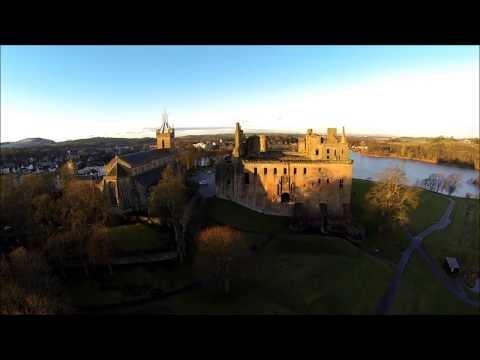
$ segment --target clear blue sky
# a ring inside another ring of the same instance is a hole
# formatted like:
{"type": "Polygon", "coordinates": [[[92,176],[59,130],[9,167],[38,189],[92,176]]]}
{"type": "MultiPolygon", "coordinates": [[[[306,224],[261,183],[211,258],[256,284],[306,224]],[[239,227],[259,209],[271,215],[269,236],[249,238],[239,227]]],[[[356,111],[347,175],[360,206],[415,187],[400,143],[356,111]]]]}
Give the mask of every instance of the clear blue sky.
{"type": "Polygon", "coordinates": [[[235,121],[241,121],[244,127],[258,129],[301,130],[308,127],[320,130],[327,127],[344,125],[353,132],[403,135],[460,136],[478,136],[478,126],[472,123],[478,119],[478,79],[479,49],[471,46],[88,46],[1,46],[1,65],[2,141],[13,141],[28,137],[44,137],[56,140],[135,133],[159,124],[162,110],[166,107],[176,127],[221,126],[234,126],[235,121]],[[438,127],[439,115],[442,124],[438,127]]]}

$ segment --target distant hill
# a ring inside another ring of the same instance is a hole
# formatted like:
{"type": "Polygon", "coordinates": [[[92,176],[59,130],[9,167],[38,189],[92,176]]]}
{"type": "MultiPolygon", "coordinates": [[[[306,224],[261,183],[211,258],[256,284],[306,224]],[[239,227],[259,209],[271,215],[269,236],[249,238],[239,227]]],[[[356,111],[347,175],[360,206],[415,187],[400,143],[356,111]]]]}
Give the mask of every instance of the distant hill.
{"type": "Polygon", "coordinates": [[[27,138],[15,142],[11,142],[1,143],[0,145],[1,147],[10,148],[27,148],[36,147],[47,146],[51,146],[56,144],[56,142],[52,140],[40,138],[27,138]]]}
{"type": "Polygon", "coordinates": [[[93,138],[81,139],[73,140],[69,140],[56,143],[57,146],[63,147],[67,147],[72,146],[72,147],[83,146],[117,146],[115,145],[123,146],[127,145],[128,146],[141,144],[148,143],[152,143],[156,140],[152,138],[122,138],[100,137],[95,137],[93,138]]]}

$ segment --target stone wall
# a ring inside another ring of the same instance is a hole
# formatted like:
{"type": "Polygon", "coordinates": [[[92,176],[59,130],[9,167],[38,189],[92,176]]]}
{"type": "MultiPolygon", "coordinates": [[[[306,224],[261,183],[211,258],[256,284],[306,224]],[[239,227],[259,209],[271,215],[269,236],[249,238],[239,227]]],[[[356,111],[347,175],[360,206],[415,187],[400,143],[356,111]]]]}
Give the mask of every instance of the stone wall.
{"type": "Polygon", "coordinates": [[[350,209],[352,176],[352,161],[329,162],[315,161],[259,161],[237,160],[230,163],[220,164],[217,169],[217,196],[234,201],[257,211],[277,215],[291,215],[294,203],[314,204],[318,206],[321,202],[326,205],[329,214],[343,217],[345,209],[350,209]]]}

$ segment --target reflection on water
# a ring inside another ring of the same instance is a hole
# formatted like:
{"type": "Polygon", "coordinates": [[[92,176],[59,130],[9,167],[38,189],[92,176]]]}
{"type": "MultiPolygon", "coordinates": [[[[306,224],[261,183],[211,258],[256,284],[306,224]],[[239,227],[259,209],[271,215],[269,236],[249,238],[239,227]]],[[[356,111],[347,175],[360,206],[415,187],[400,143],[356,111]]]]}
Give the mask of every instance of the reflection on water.
{"type": "Polygon", "coordinates": [[[459,174],[462,178],[462,181],[452,195],[460,197],[465,197],[468,192],[474,197],[479,197],[479,188],[469,182],[472,179],[478,178],[479,172],[472,169],[459,167],[455,166],[425,163],[417,161],[389,158],[385,158],[369,157],[358,154],[360,153],[351,152],[350,156],[353,161],[354,159],[353,177],[368,180],[376,180],[378,174],[387,168],[398,167],[405,171],[407,177],[410,184],[415,184],[417,180],[422,180],[434,173],[438,173],[447,176],[453,173],[459,174]]]}

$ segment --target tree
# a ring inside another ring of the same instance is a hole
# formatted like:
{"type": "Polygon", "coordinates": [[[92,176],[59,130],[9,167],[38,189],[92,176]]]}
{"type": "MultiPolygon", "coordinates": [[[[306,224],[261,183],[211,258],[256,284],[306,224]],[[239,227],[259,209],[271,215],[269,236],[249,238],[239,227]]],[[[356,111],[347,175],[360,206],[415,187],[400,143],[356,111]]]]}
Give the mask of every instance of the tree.
{"type": "Polygon", "coordinates": [[[61,300],[59,292],[59,285],[56,279],[52,274],[45,259],[41,254],[34,252],[29,252],[25,249],[21,247],[13,251],[7,256],[3,255],[0,259],[0,314],[54,314],[66,311],[66,306],[61,300]]]}
{"type": "Polygon", "coordinates": [[[17,227],[25,223],[27,216],[25,209],[25,205],[26,199],[23,192],[21,190],[17,178],[13,175],[4,175],[0,177],[0,223],[6,225],[17,227]]]}
{"type": "Polygon", "coordinates": [[[448,192],[449,195],[453,195],[452,194],[457,188],[462,180],[462,178],[460,174],[452,173],[445,178],[442,187],[443,189],[448,192]]]}
{"type": "Polygon", "coordinates": [[[187,189],[184,176],[172,166],[168,165],[164,170],[160,181],[153,191],[149,205],[149,213],[161,217],[173,228],[180,261],[183,261],[186,254],[185,237],[185,228],[186,224],[184,214],[188,199],[187,189]]]}
{"type": "Polygon", "coordinates": [[[88,275],[87,255],[87,240],[94,236],[93,232],[97,229],[96,225],[105,221],[105,204],[100,190],[90,183],[71,181],[64,187],[62,196],[57,202],[58,223],[60,225],[47,241],[48,255],[59,261],[62,268],[65,260],[69,258],[77,258],[81,260],[84,268],[85,274],[88,275]]]}
{"type": "Polygon", "coordinates": [[[197,243],[199,252],[196,261],[196,266],[201,271],[206,272],[207,276],[211,276],[222,284],[222,287],[225,294],[229,294],[232,275],[234,271],[233,267],[238,264],[241,252],[241,248],[239,238],[239,233],[235,230],[226,226],[214,226],[205,229],[199,234],[197,243]]]}
{"type": "Polygon", "coordinates": [[[57,223],[58,219],[58,211],[57,204],[52,196],[48,194],[42,194],[32,199],[32,206],[30,219],[31,227],[35,229],[35,236],[40,242],[41,246],[45,246],[45,241],[55,230],[58,225],[57,223]]]}
{"type": "Polygon", "coordinates": [[[194,149],[189,148],[182,151],[177,154],[177,161],[184,166],[186,170],[190,170],[194,165],[196,160],[197,160],[202,156],[202,152],[198,151],[194,149]]]}
{"type": "Polygon", "coordinates": [[[383,219],[394,224],[404,225],[410,222],[410,212],[417,207],[419,202],[419,191],[415,188],[407,185],[407,179],[404,171],[398,168],[389,168],[379,175],[379,181],[373,185],[366,195],[366,199],[367,203],[373,210],[378,212],[383,219]]]}
{"type": "Polygon", "coordinates": [[[69,160],[59,168],[59,175],[62,186],[66,186],[66,184],[73,180],[75,174],[77,170],[77,166],[73,160],[69,160]]]}
{"type": "Polygon", "coordinates": [[[104,265],[108,267],[110,274],[112,274],[112,266],[111,266],[113,255],[113,245],[111,240],[108,234],[108,229],[104,225],[100,224],[93,225],[91,236],[87,239],[86,246],[86,251],[89,261],[94,265],[104,265]]]}
{"type": "Polygon", "coordinates": [[[422,181],[422,186],[431,191],[438,192],[442,189],[445,180],[445,176],[443,174],[435,173],[436,174],[432,174],[427,178],[422,181]]]}

